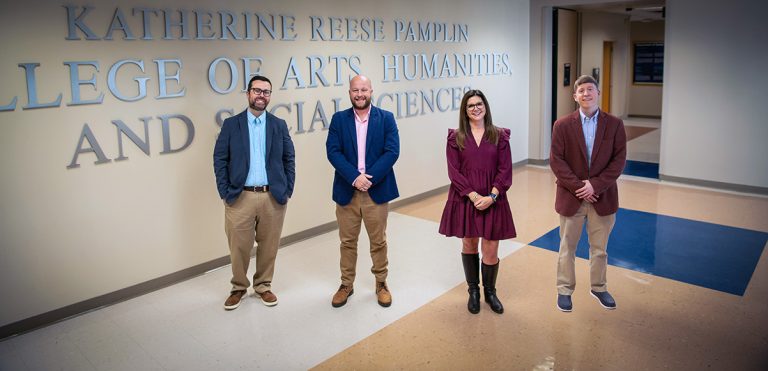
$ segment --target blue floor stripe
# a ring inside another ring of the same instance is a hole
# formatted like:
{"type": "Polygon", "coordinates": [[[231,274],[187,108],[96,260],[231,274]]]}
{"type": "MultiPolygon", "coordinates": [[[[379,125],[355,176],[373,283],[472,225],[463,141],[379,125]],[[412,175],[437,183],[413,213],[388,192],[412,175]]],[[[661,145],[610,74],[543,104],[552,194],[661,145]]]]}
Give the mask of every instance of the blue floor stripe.
{"type": "MultiPolygon", "coordinates": [[[[617,214],[616,224],[609,239],[608,252],[608,264],[737,295],[743,296],[768,239],[768,233],[673,217],[626,209],[620,209],[617,214]]],[[[555,228],[531,243],[530,245],[554,251],[559,251],[559,228],[555,228]]],[[[584,231],[577,247],[577,257],[588,259],[588,247],[586,231],[584,231]]],[[[580,284],[589,286],[587,281],[580,284]]]]}
{"type": "Polygon", "coordinates": [[[642,162],[642,161],[627,160],[624,168],[623,173],[624,174],[642,177],[658,179],[659,177],[659,163],[642,162]]]}

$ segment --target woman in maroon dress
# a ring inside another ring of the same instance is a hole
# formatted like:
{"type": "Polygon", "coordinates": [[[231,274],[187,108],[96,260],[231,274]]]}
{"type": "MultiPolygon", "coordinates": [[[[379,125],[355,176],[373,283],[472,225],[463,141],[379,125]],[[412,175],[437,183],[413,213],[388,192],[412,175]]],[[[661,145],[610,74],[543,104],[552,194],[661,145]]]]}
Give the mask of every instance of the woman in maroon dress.
{"type": "Polygon", "coordinates": [[[499,240],[513,238],[516,233],[506,193],[512,182],[512,164],[509,143],[510,129],[494,127],[488,102],[481,90],[470,90],[463,97],[460,110],[458,130],[449,129],[446,149],[449,178],[451,182],[447,201],[442,215],[439,232],[444,235],[462,238],[462,260],[469,293],[468,310],[475,315],[480,310],[479,265],[481,265],[485,301],[495,313],[503,313],[503,306],[497,297],[495,285],[499,266],[498,250],[499,240]],[[482,246],[482,264],[480,264],[478,245],[482,246]]]}

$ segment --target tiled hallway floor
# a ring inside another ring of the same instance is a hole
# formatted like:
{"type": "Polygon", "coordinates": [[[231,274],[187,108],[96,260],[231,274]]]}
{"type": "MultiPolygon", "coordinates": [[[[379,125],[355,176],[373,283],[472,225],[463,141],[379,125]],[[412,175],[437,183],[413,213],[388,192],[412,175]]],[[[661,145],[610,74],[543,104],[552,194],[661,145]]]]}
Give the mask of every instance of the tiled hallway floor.
{"type": "MultiPolygon", "coordinates": [[[[500,316],[484,306],[478,316],[467,313],[459,240],[436,234],[445,197],[444,193],[392,211],[388,229],[390,260],[389,284],[394,298],[390,309],[377,306],[363,232],[355,292],[346,306],[336,309],[329,302],[339,283],[337,233],[333,231],[280,249],[273,287],[281,302],[274,308],[266,307],[250,296],[237,309],[228,313],[221,308],[229,287],[228,266],[161,290],[0,342],[0,370],[207,370],[394,369],[478,369],[530,370],[537,369],[626,370],[764,370],[768,368],[768,263],[764,245],[742,296],[619,266],[608,266],[608,286],[618,302],[618,310],[606,311],[588,293],[588,262],[577,258],[577,285],[572,313],[562,313],[555,308],[555,272],[558,253],[529,244],[558,226],[558,218],[553,209],[555,181],[547,168],[528,166],[516,169],[509,195],[519,237],[503,242],[498,291],[506,312],[500,316]]],[[[628,210],[768,233],[768,198],[697,189],[629,178],[619,180],[621,206],[628,210]]],[[[649,244],[657,265],[665,263],[665,257],[693,247],[649,244]]],[[[726,254],[738,247],[738,241],[726,241],[710,247],[726,254]]],[[[619,216],[616,228],[632,230],[633,220],[619,216]]],[[[668,219],[658,218],[660,229],[668,219]]]]}

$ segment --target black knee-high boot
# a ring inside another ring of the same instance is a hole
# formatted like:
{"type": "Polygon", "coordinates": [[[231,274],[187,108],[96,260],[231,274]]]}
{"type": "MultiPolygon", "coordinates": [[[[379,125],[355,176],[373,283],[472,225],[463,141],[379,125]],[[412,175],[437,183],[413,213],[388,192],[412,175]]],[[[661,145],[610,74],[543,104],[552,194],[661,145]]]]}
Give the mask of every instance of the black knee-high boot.
{"type": "Polygon", "coordinates": [[[482,264],[482,277],[484,293],[484,298],[494,312],[501,314],[504,310],[503,306],[496,295],[496,290],[495,286],[498,273],[499,262],[494,265],[490,265],[482,264]]]}
{"type": "Polygon", "coordinates": [[[479,269],[479,254],[466,254],[462,253],[462,258],[465,276],[468,286],[469,299],[468,300],[467,307],[469,312],[475,314],[479,313],[480,308],[479,269]]]}

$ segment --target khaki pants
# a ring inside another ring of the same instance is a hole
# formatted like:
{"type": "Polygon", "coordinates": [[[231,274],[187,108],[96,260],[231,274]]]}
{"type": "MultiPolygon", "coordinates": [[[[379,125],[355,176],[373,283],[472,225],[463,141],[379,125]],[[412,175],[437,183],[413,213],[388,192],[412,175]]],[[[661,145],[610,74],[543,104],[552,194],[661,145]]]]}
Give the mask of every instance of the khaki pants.
{"type": "Polygon", "coordinates": [[[255,292],[260,294],[271,289],[271,282],[273,277],[275,260],[281,235],[282,227],[287,206],[278,204],[269,192],[257,192],[243,191],[233,205],[225,204],[225,230],[228,238],[232,268],[232,291],[245,290],[250,286],[247,274],[251,253],[256,242],[256,271],[253,277],[253,285],[255,292]]]}
{"type": "Polygon", "coordinates": [[[355,191],[351,202],[344,206],[336,204],[336,215],[339,226],[341,283],[346,286],[352,287],[356,273],[357,251],[357,244],[361,226],[361,220],[364,224],[370,240],[370,252],[373,264],[371,271],[375,276],[377,282],[386,282],[388,270],[386,231],[388,208],[388,203],[376,204],[367,192],[355,191]]]}
{"type": "Polygon", "coordinates": [[[571,295],[574,291],[576,283],[575,272],[575,253],[585,220],[587,221],[587,230],[589,245],[590,275],[591,287],[592,291],[601,292],[606,291],[607,251],[608,238],[615,223],[615,213],[607,216],[599,216],[589,202],[584,201],[575,215],[571,217],[560,216],[560,235],[561,241],[559,251],[559,256],[557,276],[557,289],[559,294],[566,295],[571,295]]]}

